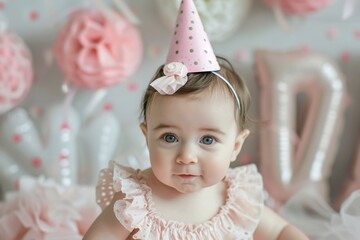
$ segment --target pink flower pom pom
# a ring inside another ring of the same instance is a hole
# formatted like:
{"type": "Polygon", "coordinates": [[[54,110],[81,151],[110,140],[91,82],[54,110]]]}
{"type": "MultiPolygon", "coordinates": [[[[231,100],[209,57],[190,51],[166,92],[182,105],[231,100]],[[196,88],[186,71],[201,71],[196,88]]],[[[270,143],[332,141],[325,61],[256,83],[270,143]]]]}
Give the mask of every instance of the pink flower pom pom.
{"type": "Polygon", "coordinates": [[[76,86],[91,89],[95,89],[109,87],[115,84],[125,81],[136,69],[142,58],[142,43],[139,31],[121,16],[115,13],[110,16],[106,16],[101,12],[84,9],[77,11],[70,15],[68,22],[57,38],[55,45],[55,56],[60,67],[64,72],[69,81],[76,86]]]}
{"type": "MultiPolygon", "coordinates": [[[[301,16],[309,14],[315,12],[324,8],[330,4],[332,0],[278,0],[281,10],[285,13],[291,15],[297,15],[301,16]]],[[[275,7],[277,0],[263,0],[267,3],[266,4],[270,6],[275,7]]]]}
{"type": "Polygon", "coordinates": [[[42,178],[36,179],[28,177],[23,177],[20,181],[20,190],[17,192],[11,192],[6,195],[6,201],[0,204],[0,239],[15,240],[28,240],[32,239],[47,240],[54,240],[65,239],[80,240],[95,219],[100,213],[100,209],[95,202],[95,192],[93,188],[76,186],[69,188],[65,188],[50,180],[46,180],[42,178]]]}
{"type": "Polygon", "coordinates": [[[4,31],[0,33],[0,114],[6,112],[20,103],[27,95],[32,85],[34,77],[31,54],[28,48],[19,36],[9,31],[4,31]]]}

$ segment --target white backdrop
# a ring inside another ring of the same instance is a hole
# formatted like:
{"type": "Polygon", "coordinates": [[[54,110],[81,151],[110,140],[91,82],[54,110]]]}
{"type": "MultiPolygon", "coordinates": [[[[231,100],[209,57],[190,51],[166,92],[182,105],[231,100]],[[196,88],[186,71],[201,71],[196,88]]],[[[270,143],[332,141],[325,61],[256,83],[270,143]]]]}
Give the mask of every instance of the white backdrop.
{"type": "MultiPolygon", "coordinates": [[[[360,135],[360,112],[358,106],[360,102],[360,38],[360,4],[357,5],[352,16],[346,20],[341,18],[344,1],[336,0],[326,9],[320,12],[304,18],[288,18],[291,28],[291,32],[285,32],[276,21],[273,12],[259,0],[253,2],[248,16],[239,28],[236,34],[223,42],[213,42],[215,53],[231,60],[237,70],[245,79],[252,94],[252,112],[255,117],[259,117],[258,106],[258,86],[255,79],[256,73],[252,55],[254,50],[259,49],[282,50],[287,51],[307,47],[314,51],[319,52],[338,63],[346,77],[349,93],[349,104],[345,112],[346,116],[345,128],[341,137],[340,146],[336,159],[331,180],[333,193],[337,191],[341,183],[349,170],[349,163],[353,160],[360,135]],[[329,35],[330,28],[338,33],[331,38],[329,35]],[[242,61],[237,57],[241,54],[245,57],[242,61]]],[[[45,110],[53,103],[63,100],[64,96],[61,90],[63,75],[54,62],[52,66],[45,65],[46,54],[52,47],[57,34],[66,20],[65,14],[86,1],[64,0],[34,0],[30,1],[14,0],[1,0],[1,12],[6,16],[10,28],[24,38],[32,52],[35,66],[36,80],[30,93],[21,106],[30,111],[39,106],[45,110]]],[[[111,102],[115,113],[123,129],[137,121],[142,93],[155,69],[164,62],[167,52],[167,47],[170,42],[171,32],[161,20],[155,0],[135,0],[127,2],[134,10],[142,23],[138,26],[142,35],[144,47],[143,59],[136,73],[125,83],[109,89],[105,102],[111,102]]],[[[255,130],[245,146],[243,152],[249,154],[251,160],[255,162],[260,161],[258,152],[259,140],[258,134],[255,130]]],[[[75,99],[75,107],[80,108],[84,107],[89,92],[81,91],[75,99]]],[[[119,153],[126,145],[126,136],[121,136],[118,145],[119,153]]],[[[41,119],[35,119],[36,124],[41,125],[41,119]]]]}

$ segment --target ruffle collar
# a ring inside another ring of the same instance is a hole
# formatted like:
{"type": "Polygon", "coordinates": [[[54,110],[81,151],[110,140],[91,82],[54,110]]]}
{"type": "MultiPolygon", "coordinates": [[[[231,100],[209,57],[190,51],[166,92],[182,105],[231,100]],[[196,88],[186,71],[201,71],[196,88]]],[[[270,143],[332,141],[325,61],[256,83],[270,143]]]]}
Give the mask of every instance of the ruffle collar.
{"type": "Polygon", "coordinates": [[[200,224],[187,224],[172,220],[165,220],[157,210],[153,201],[152,192],[151,188],[147,185],[141,171],[122,166],[112,161],[107,169],[101,170],[97,194],[98,203],[103,208],[108,205],[115,191],[125,193],[125,198],[116,201],[114,205],[114,213],[119,222],[129,231],[137,230],[133,237],[135,239],[172,239],[176,240],[187,239],[251,239],[259,221],[263,206],[263,190],[262,179],[254,164],[240,167],[229,170],[225,178],[228,187],[226,201],[217,214],[209,220],[200,224]],[[109,194],[109,188],[112,195],[109,194]]]}

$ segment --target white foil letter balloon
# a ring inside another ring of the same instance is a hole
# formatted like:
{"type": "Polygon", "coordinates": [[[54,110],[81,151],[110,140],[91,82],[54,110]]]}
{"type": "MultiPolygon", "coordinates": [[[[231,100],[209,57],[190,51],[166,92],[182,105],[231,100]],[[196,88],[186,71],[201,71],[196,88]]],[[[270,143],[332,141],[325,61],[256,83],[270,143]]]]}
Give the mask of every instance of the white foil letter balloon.
{"type": "MultiPolygon", "coordinates": [[[[64,120],[64,109],[61,104],[51,107],[45,116],[43,134],[40,135],[39,132],[25,110],[19,108],[7,114],[6,118],[4,118],[0,126],[2,139],[6,148],[6,160],[0,162],[2,169],[7,169],[12,170],[5,177],[11,185],[7,184],[6,189],[13,187],[18,177],[25,174],[34,176],[45,175],[66,186],[76,184],[77,180],[77,166],[78,162],[76,137],[79,127],[79,120],[75,111],[71,108],[68,109],[67,118],[64,120]]],[[[5,156],[5,151],[2,155],[5,156]]]]}
{"type": "Polygon", "coordinates": [[[4,145],[8,152],[15,160],[14,164],[18,164],[26,170],[27,174],[38,176],[44,172],[44,168],[42,158],[42,145],[40,137],[37,130],[32,121],[25,110],[21,108],[17,108],[11,112],[6,115],[2,122],[1,127],[1,134],[3,138],[4,145]]]}
{"type": "Polygon", "coordinates": [[[80,118],[81,124],[79,131],[77,144],[79,144],[78,150],[79,156],[79,164],[78,179],[80,184],[92,184],[96,183],[99,171],[101,169],[107,166],[109,161],[113,159],[118,147],[119,147],[118,142],[121,130],[119,121],[114,114],[113,109],[113,105],[109,102],[103,102],[108,93],[107,89],[100,89],[96,91],[89,91],[79,90],[79,91],[73,103],[80,118]]]}
{"type": "Polygon", "coordinates": [[[0,174],[1,190],[5,192],[10,190],[17,189],[19,184],[18,180],[19,180],[21,176],[24,176],[26,172],[25,169],[16,162],[14,162],[6,152],[0,149],[0,174]]]}
{"type": "Polygon", "coordinates": [[[44,130],[43,128],[45,159],[46,163],[45,166],[45,170],[47,174],[58,182],[65,186],[69,186],[77,184],[78,172],[78,147],[77,138],[80,126],[80,121],[77,113],[72,107],[65,107],[63,103],[53,106],[45,117],[44,130]]]}
{"type": "Polygon", "coordinates": [[[103,111],[101,112],[96,112],[83,123],[79,136],[79,140],[81,153],[79,175],[79,179],[81,183],[90,184],[95,184],[99,173],[99,170],[107,167],[108,163],[114,156],[114,154],[118,146],[118,139],[120,135],[120,126],[117,119],[111,111],[103,111]]]}
{"type": "MultiPolygon", "coordinates": [[[[200,16],[206,32],[208,34],[210,41],[222,41],[228,38],[235,33],[239,26],[246,18],[251,7],[252,1],[250,0],[228,0],[224,1],[214,0],[193,0],[200,16]]],[[[177,15],[181,0],[157,0],[159,11],[163,21],[169,29],[173,29],[175,25],[177,15]]]]}
{"type": "Polygon", "coordinates": [[[260,169],[264,178],[265,187],[272,197],[279,201],[284,202],[295,192],[308,183],[316,184],[326,200],[328,195],[327,182],[337,149],[339,138],[342,128],[345,92],[344,79],[339,69],[325,57],[312,53],[262,51],[258,50],[255,55],[259,84],[261,88],[261,101],[260,106],[262,120],[266,121],[261,133],[261,158],[260,169]],[[298,108],[297,99],[303,93],[306,98],[303,108],[298,108]],[[297,121],[297,112],[301,118],[301,121],[297,121]],[[297,137],[297,129],[301,128],[297,137]],[[299,109],[306,110],[300,113],[299,109]]]}

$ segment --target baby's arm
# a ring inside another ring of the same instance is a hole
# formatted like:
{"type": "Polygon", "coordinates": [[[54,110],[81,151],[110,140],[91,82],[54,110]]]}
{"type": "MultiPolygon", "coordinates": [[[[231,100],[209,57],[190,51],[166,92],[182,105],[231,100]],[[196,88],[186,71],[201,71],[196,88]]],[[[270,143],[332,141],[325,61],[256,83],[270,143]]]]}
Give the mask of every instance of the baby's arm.
{"type": "Polygon", "coordinates": [[[265,207],[259,224],[254,234],[255,240],[290,240],[288,239],[295,240],[308,240],[308,238],[299,230],[295,227],[289,224],[283,219],[269,208],[265,207]]]}
{"type": "Polygon", "coordinates": [[[116,193],[112,201],[103,211],[92,224],[89,229],[84,236],[83,240],[98,240],[102,239],[111,240],[125,240],[130,234],[130,232],[122,226],[116,218],[114,214],[113,207],[115,202],[123,197],[121,193],[116,193]]]}

